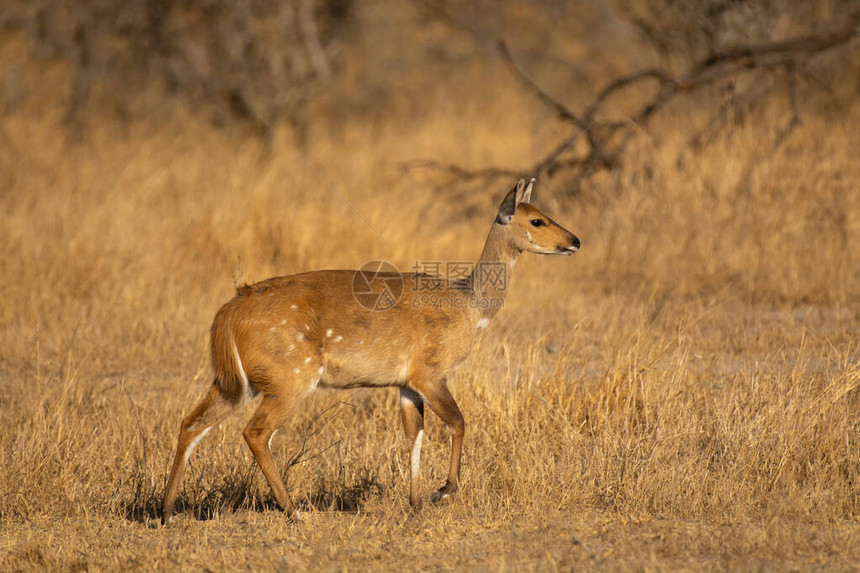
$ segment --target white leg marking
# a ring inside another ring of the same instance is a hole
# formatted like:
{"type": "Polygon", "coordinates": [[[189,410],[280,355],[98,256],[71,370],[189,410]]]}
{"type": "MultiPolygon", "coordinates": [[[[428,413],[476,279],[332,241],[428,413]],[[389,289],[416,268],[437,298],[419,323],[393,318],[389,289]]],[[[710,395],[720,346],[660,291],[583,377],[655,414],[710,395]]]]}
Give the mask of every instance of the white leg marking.
{"type": "Polygon", "coordinates": [[[184,456],[184,461],[186,464],[190,456],[193,451],[202,439],[211,429],[211,426],[202,431],[197,437],[193,439],[191,443],[187,449],[184,456]]]}
{"type": "Polygon", "coordinates": [[[246,402],[252,400],[253,396],[246,373],[245,371],[234,340],[232,345],[233,353],[237,368],[240,375],[243,387],[243,393],[246,402]]]}
{"type": "Polygon", "coordinates": [[[271,448],[271,444],[273,439],[275,435],[279,430],[280,429],[275,429],[270,437],[268,441],[268,445],[269,449],[271,448]]]}
{"type": "Polygon", "coordinates": [[[420,405],[407,396],[407,392],[411,392],[418,395],[420,403],[426,403],[426,398],[422,393],[415,390],[409,387],[405,387],[401,389],[400,397],[401,395],[401,405],[404,406],[415,404],[417,406],[420,405]]]}
{"type": "Polygon", "coordinates": [[[419,397],[419,401],[421,402],[425,401],[423,395],[407,387],[403,387],[405,388],[401,388],[400,394],[400,398],[401,406],[404,407],[412,405],[419,406],[419,403],[416,403],[413,399],[409,397],[411,393],[417,394],[419,397]]]}
{"type": "Polygon", "coordinates": [[[423,435],[423,430],[419,430],[413,446],[411,457],[411,471],[413,477],[418,475],[420,467],[420,455],[422,443],[423,435]]]}

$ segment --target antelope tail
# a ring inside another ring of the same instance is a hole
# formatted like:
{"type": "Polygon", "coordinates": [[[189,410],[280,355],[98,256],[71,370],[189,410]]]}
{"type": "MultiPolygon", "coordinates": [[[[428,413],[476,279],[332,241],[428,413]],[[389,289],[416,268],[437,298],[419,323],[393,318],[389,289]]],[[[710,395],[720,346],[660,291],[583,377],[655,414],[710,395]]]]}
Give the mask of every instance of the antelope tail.
{"type": "Polygon", "coordinates": [[[234,403],[252,399],[253,393],[236,342],[232,326],[229,319],[229,314],[222,311],[217,314],[211,329],[211,351],[212,363],[215,374],[214,384],[219,390],[223,397],[234,403]]]}

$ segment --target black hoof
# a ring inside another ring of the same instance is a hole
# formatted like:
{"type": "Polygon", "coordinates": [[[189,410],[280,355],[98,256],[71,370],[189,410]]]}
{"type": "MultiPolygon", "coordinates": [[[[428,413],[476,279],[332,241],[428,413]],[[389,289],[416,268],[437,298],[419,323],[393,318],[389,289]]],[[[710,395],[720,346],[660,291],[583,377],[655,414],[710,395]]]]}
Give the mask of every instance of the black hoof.
{"type": "Polygon", "coordinates": [[[435,503],[434,504],[442,502],[450,498],[452,494],[442,491],[444,490],[440,490],[433,493],[430,498],[431,503],[435,503]]]}

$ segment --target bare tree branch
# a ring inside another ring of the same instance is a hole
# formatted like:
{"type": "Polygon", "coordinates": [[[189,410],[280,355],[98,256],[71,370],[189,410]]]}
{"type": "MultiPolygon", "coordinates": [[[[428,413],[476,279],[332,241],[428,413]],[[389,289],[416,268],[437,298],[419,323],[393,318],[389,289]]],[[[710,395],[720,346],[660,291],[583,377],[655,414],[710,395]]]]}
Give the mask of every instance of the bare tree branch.
{"type": "Polygon", "coordinates": [[[539,161],[528,171],[538,177],[552,170],[558,162],[560,157],[573,148],[582,136],[589,131],[587,127],[576,132],[571,136],[559,144],[550,154],[539,161]]]}
{"type": "Polygon", "coordinates": [[[553,108],[558,114],[560,119],[571,122],[581,129],[585,127],[586,123],[576,114],[566,106],[550,95],[542,88],[527,74],[518,65],[513,58],[507,45],[502,39],[497,42],[498,48],[503,60],[513,72],[526,86],[536,94],[539,99],[549,107],[553,108]]]}
{"type": "Polygon", "coordinates": [[[332,74],[330,65],[319,40],[319,34],[314,16],[315,4],[314,0],[303,0],[299,3],[298,10],[298,18],[299,26],[308,55],[318,77],[325,81],[329,80],[332,74]]]}
{"type": "Polygon", "coordinates": [[[694,81],[696,77],[707,69],[726,62],[733,62],[745,59],[759,59],[766,56],[775,55],[813,54],[845,43],[858,33],[856,29],[860,22],[860,8],[853,11],[839,27],[816,34],[811,34],[803,37],[757,45],[737,46],[708,56],[688,73],[686,81],[694,81]]]}
{"type": "Polygon", "coordinates": [[[585,118],[593,118],[600,108],[613,93],[619,90],[627,87],[642,80],[651,79],[657,80],[663,88],[670,87],[674,89],[678,89],[678,82],[666,73],[657,69],[646,69],[623,76],[612,81],[605,87],[601,91],[588,107],[585,113],[585,118]]]}
{"type": "MultiPolygon", "coordinates": [[[[475,170],[429,160],[412,162],[403,166],[407,169],[430,168],[445,171],[462,180],[516,176],[526,172],[536,175],[551,174],[559,169],[580,168],[584,174],[599,169],[612,169],[619,165],[627,145],[637,132],[679,95],[687,95],[720,81],[735,77],[750,69],[776,69],[785,71],[789,79],[789,97],[792,108],[792,118],[777,136],[776,145],[780,145],[800,122],[797,89],[798,59],[845,44],[858,34],[860,23],[860,7],[837,26],[798,38],[754,45],[741,45],[711,54],[692,66],[687,72],[677,77],[657,68],[639,70],[614,79],[602,88],[580,115],[552,96],[528,75],[516,62],[507,45],[501,39],[497,43],[501,57],[517,78],[545,104],[556,112],[561,120],[575,125],[576,129],[550,152],[525,170],[491,167],[475,170]],[[658,82],[660,89],[623,122],[599,120],[600,111],[611,96],[647,80],[658,82]],[[583,155],[570,156],[584,135],[589,147],[583,155]]],[[[712,118],[707,128],[697,135],[699,145],[704,134],[714,129],[713,122],[725,114],[718,111],[712,118]]]]}

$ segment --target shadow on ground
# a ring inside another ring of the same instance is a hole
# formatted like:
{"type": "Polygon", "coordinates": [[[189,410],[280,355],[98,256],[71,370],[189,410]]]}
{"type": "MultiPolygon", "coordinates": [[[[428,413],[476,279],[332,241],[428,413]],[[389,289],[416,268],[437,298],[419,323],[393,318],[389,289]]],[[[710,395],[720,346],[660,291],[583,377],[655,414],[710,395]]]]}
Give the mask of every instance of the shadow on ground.
{"type": "MultiPolygon", "coordinates": [[[[214,488],[206,490],[195,490],[192,486],[181,493],[174,506],[174,515],[189,514],[196,520],[207,521],[223,514],[249,510],[259,512],[280,511],[272,492],[261,492],[253,482],[253,472],[235,479],[227,479],[214,488]]],[[[345,512],[352,513],[360,511],[370,496],[383,494],[383,489],[376,475],[368,473],[351,484],[341,483],[321,483],[314,492],[293,501],[299,511],[345,512]]],[[[151,488],[148,492],[137,486],[131,496],[119,505],[119,511],[127,520],[140,523],[161,521],[163,488],[151,488]]]]}

